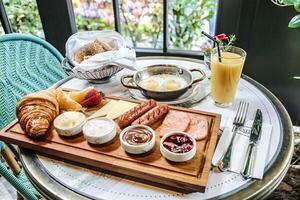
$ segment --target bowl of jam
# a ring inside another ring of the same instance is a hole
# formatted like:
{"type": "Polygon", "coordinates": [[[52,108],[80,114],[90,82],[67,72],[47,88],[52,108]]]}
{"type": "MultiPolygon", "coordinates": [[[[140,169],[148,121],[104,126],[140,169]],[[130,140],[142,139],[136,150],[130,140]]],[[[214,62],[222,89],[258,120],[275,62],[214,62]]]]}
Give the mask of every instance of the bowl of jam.
{"type": "Polygon", "coordinates": [[[160,151],[163,156],[167,159],[174,162],[182,162],[187,161],[191,159],[195,156],[196,152],[196,142],[194,138],[187,133],[183,132],[173,132],[165,135],[161,138],[160,145],[160,151]]]}
{"type": "Polygon", "coordinates": [[[149,151],[154,147],[155,143],[155,134],[154,130],[147,126],[143,125],[135,125],[124,128],[120,134],[120,140],[122,148],[127,152],[133,154],[140,154],[145,153],[149,151]]]}

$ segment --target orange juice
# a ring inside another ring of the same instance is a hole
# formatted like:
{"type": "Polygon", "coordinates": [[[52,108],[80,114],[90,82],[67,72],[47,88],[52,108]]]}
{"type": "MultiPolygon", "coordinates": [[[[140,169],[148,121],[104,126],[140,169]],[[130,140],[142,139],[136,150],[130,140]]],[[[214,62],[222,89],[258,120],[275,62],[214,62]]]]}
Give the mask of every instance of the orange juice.
{"type": "Polygon", "coordinates": [[[216,53],[212,54],[211,63],[211,95],[216,104],[222,106],[229,106],[234,99],[236,92],[237,87],[242,71],[243,66],[244,64],[245,56],[239,55],[238,53],[226,52],[221,52],[221,62],[219,62],[218,54],[216,53]]]}

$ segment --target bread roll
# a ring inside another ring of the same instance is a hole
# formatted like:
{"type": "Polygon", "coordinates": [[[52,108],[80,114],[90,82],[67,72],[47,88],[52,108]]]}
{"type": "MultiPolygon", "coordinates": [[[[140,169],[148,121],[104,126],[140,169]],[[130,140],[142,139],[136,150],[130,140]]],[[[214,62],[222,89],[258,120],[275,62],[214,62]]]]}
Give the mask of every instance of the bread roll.
{"type": "Polygon", "coordinates": [[[96,54],[101,53],[112,50],[112,47],[107,43],[103,41],[97,40],[94,41],[89,43],[88,43],[82,47],[78,49],[75,53],[74,58],[76,62],[80,63],[85,60],[92,56],[93,56],[96,54]]]}

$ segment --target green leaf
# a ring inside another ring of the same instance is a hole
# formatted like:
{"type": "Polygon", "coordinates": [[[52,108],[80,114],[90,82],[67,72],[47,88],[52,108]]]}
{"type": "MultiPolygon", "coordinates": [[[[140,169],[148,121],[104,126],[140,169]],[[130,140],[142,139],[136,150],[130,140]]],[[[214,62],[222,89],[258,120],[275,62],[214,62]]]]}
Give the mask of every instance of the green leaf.
{"type": "Polygon", "coordinates": [[[294,5],[294,0],[282,0],[282,3],[286,5],[290,5],[288,6],[294,5]]]}
{"type": "Polygon", "coordinates": [[[300,12],[300,1],[296,2],[294,4],[294,9],[298,12],[300,12]]]}
{"type": "Polygon", "coordinates": [[[295,16],[294,16],[289,23],[288,27],[291,28],[296,28],[300,27],[300,14],[295,16]]]}

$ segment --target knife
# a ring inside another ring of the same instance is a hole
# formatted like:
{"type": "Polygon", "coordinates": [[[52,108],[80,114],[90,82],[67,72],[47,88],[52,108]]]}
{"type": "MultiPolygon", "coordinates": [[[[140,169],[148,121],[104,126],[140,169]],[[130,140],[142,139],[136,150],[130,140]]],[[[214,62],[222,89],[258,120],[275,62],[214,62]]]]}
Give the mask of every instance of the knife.
{"type": "Polygon", "coordinates": [[[258,140],[259,142],[262,127],[262,123],[263,119],[262,113],[260,109],[257,109],[252,127],[251,129],[249,141],[249,145],[247,149],[245,162],[244,165],[243,169],[241,173],[244,178],[246,179],[250,178],[252,166],[253,164],[252,153],[253,149],[257,144],[258,140]]]}

